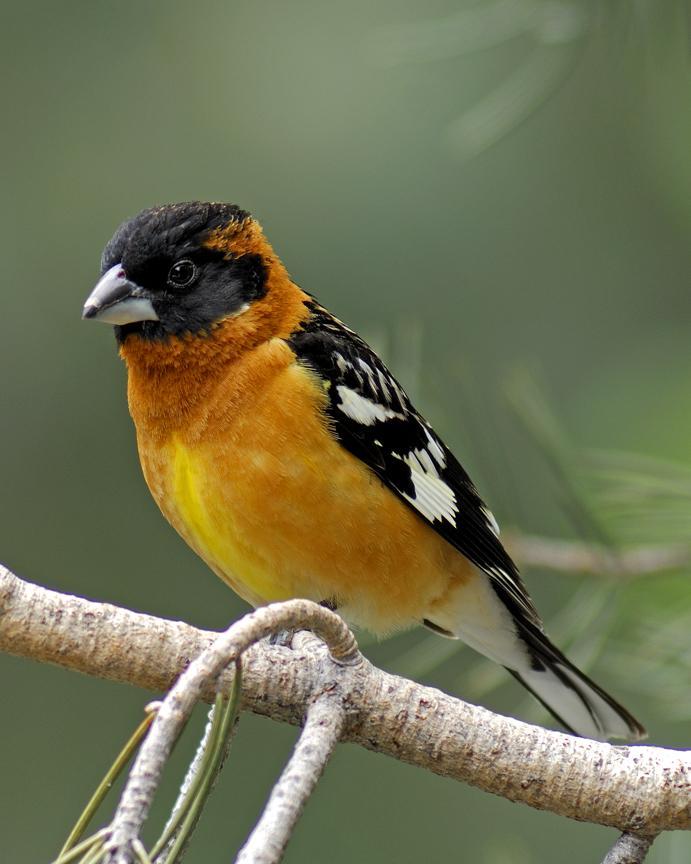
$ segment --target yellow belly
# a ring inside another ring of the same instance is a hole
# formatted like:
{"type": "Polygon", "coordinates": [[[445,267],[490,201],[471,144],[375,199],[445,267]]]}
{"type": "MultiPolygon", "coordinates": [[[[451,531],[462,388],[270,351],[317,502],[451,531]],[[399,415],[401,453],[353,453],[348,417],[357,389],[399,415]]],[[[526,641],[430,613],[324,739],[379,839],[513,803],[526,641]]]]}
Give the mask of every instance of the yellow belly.
{"type": "Polygon", "coordinates": [[[194,452],[178,439],[172,438],[169,453],[171,504],[167,514],[176,528],[201,557],[239,594],[254,605],[286,598],[280,594],[276,580],[267,570],[266,566],[243,540],[234,521],[232,508],[226,505],[225,496],[220,494],[208,472],[210,460],[201,452],[194,452]]]}
{"type": "Polygon", "coordinates": [[[380,632],[421,620],[473,575],[470,564],[388,489],[365,465],[346,451],[330,433],[323,410],[326,397],[305,369],[291,364],[266,386],[251,409],[229,417],[223,411],[223,394],[219,391],[216,408],[194,429],[177,432],[157,444],[139,435],[140,455],[149,487],[166,517],[198,554],[240,595],[254,605],[294,597],[336,601],[346,617],[380,632]]]}

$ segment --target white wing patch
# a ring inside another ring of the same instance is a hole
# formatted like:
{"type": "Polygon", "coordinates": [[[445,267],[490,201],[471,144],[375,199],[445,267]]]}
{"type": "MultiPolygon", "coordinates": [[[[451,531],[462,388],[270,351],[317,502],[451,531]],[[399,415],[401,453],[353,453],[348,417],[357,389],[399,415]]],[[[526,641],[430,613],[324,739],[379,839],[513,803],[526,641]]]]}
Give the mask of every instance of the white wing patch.
{"type": "Polygon", "coordinates": [[[340,403],[337,407],[349,418],[365,426],[370,426],[389,419],[405,419],[404,415],[365,397],[345,385],[338,385],[336,389],[340,398],[340,403]]]}
{"type": "Polygon", "coordinates": [[[458,508],[456,497],[454,491],[440,476],[427,450],[422,449],[413,451],[404,457],[396,456],[406,463],[411,470],[411,478],[415,491],[415,496],[402,493],[403,497],[408,501],[426,518],[432,522],[445,519],[455,527],[458,508]]]}
{"type": "Polygon", "coordinates": [[[339,352],[334,352],[334,357],[336,361],[337,367],[342,374],[344,374],[349,370],[349,365],[343,356],[339,352]]]}
{"type": "MultiPolygon", "coordinates": [[[[414,492],[410,494],[399,492],[423,517],[432,522],[445,520],[455,528],[459,508],[454,490],[442,477],[440,472],[447,466],[447,460],[443,447],[427,424],[412,411],[408,409],[407,397],[396,381],[383,370],[358,356],[353,363],[337,350],[332,354],[337,368],[342,375],[354,376],[353,386],[361,386],[368,396],[344,384],[337,384],[335,389],[339,399],[335,407],[347,417],[363,426],[368,427],[391,420],[403,420],[415,425],[418,439],[421,426],[426,443],[416,449],[397,452],[389,445],[389,453],[406,464],[410,470],[414,492]]],[[[378,438],[373,441],[377,447],[383,447],[382,441],[378,438]]]]}

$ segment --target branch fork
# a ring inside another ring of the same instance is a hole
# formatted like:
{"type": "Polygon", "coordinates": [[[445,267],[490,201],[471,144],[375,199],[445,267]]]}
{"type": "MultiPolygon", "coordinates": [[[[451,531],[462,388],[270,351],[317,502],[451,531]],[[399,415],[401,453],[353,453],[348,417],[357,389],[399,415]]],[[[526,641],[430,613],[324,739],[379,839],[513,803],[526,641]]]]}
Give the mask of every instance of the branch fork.
{"type": "MultiPolygon", "coordinates": [[[[147,817],[164,768],[172,748],[194,707],[210,684],[220,689],[219,675],[252,645],[277,632],[307,627],[326,644],[333,663],[343,667],[353,666],[362,660],[354,636],[339,616],[309,600],[293,600],[260,608],[229,627],[190,664],[161,703],[149,732],[140,749],[117,808],[106,847],[108,864],[133,864],[135,846],[147,817]]],[[[273,792],[265,813],[243,851],[241,859],[245,862],[268,862],[279,861],[297,819],[322,772],[342,732],[345,715],[342,699],[337,699],[332,685],[330,694],[322,693],[307,707],[305,727],[290,763],[273,792]]]]}

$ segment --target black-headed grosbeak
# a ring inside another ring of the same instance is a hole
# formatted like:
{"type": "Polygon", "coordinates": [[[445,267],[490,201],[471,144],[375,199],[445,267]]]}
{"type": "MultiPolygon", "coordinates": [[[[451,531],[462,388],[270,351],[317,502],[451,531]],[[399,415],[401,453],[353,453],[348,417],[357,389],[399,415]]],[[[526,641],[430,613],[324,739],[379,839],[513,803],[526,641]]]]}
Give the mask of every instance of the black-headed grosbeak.
{"type": "Polygon", "coordinates": [[[546,637],[541,621],[516,568],[500,542],[497,524],[461,465],[421,415],[372,348],[293,282],[252,216],[233,205],[195,202],[148,209],[121,225],[103,252],[101,278],[87,300],[82,317],[112,323],[128,372],[128,395],[145,480],[165,517],[209,566],[243,598],[254,606],[295,597],[308,598],[336,609],[348,620],[380,633],[420,623],[443,636],[460,639],[508,669],[572,732],[597,738],[641,738],[645,730],[625,709],[575,667],[546,637]]]}

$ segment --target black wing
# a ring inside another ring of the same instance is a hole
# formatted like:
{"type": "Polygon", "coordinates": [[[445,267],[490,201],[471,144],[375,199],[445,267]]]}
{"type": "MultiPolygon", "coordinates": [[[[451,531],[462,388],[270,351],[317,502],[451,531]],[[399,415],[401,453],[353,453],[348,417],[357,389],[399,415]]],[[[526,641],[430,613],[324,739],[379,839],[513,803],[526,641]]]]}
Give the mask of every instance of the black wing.
{"type": "Polygon", "coordinates": [[[289,340],[298,358],[327,382],[330,401],[328,410],[334,430],[343,446],[360,459],[396,494],[443,537],[489,576],[496,592],[518,621],[528,622],[541,630],[541,620],[529,596],[516,567],[499,540],[497,523],[464,469],[427,422],[415,409],[404,391],[377,355],[362,339],[314,301],[310,301],[311,316],[289,340]]]}

